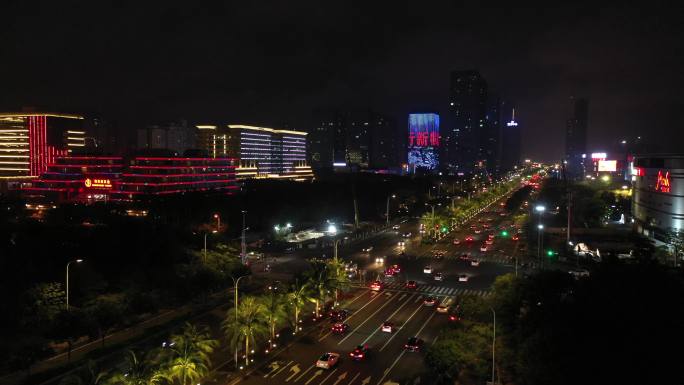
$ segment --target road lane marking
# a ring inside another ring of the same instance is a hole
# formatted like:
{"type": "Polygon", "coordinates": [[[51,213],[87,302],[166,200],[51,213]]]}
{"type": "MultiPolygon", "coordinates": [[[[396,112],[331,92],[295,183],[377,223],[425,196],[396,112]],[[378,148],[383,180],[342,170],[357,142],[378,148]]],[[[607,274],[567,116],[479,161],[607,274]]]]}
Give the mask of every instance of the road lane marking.
{"type": "MultiPolygon", "coordinates": [[[[380,295],[376,295],[376,296],[359,309],[347,317],[346,321],[347,320],[351,319],[351,318],[362,310],[371,303],[377,299],[382,297],[380,295]]],[[[318,339],[319,343],[332,334],[331,330],[318,339]]]]}
{"type": "Polygon", "coordinates": [[[292,374],[288,377],[286,378],[285,382],[287,382],[291,379],[301,371],[298,364],[296,364],[290,368],[290,372],[292,372],[292,374]]]}
{"type": "Polygon", "coordinates": [[[311,366],[305,371],[294,380],[296,382],[298,381],[312,369],[315,367],[315,364],[311,366]]]}
{"type": "Polygon", "coordinates": [[[360,373],[356,373],[356,374],[347,385],[351,385],[356,379],[356,378],[360,376],[360,373]]]}
{"type": "Polygon", "coordinates": [[[338,345],[340,345],[347,339],[351,336],[362,326],[370,319],[381,310],[391,302],[397,296],[391,296],[385,303],[369,316],[351,332],[349,333],[342,339],[338,342],[338,345]]]}
{"type": "Polygon", "coordinates": [[[402,350],[402,351],[389,368],[385,370],[383,375],[379,381],[378,380],[377,385],[380,385],[384,382],[383,381],[389,373],[397,363],[403,356],[406,352],[406,350],[402,350]]]}
{"type": "Polygon", "coordinates": [[[278,370],[280,367],[279,360],[278,362],[277,360],[272,362],[267,366],[272,369],[271,370],[271,371],[263,376],[265,378],[266,378],[272,373],[278,370]]]}
{"type": "Polygon", "coordinates": [[[362,385],[367,385],[369,382],[370,384],[371,376],[369,376],[363,380],[361,384],[362,385]]]}
{"type": "Polygon", "coordinates": [[[418,303],[416,302],[420,301],[421,297],[419,295],[414,301],[414,303],[418,303]]]}
{"type": "MultiPolygon", "coordinates": [[[[318,369],[314,374],[305,384],[306,385],[307,385],[313,380],[317,377],[323,374],[323,369],[318,369]]],[[[336,367],[331,373],[331,374],[335,372],[337,369],[336,367]]]]}
{"type": "Polygon", "coordinates": [[[388,340],[381,348],[379,351],[381,351],[390,343],[393,338],[397,336],[404,327],[404,326],[408,324],[412,317],[420,310],[423,305],[421,303],[411,315],[397,331],[397,332],[392,335],[388,340]]]}
{"type": "Polygon", "coordinates": [[[292,361],[291,361],[288,363],[275,373],[274,374],[270,376],[272,378],[276,376],[284,370],[291,364],[294,362],[292,361]]]}
{"type": "MultiPolygon", "coordinates": [[[[409,302],[410,298],[409,296],[409,299],[406,301],[389,316],[386,320],[389,320],[409,302]]],[[[381,330],[381,326],[380,328],[376,328],[361,344],[362,345],[366,343],[369,340],[380,330],[381,330]]]]}
{"type": "MultiPolygon", "coordinates": [[[[337,385],[338,383],[347,377],[347,372],[344,372],[344,373],[339,376],[338,376],[337,380],[333,383],[333,385],[337,385]]],[[[328,379],[326,378],[325,380],[319,384],[320,385],[321,385],[328,379]]]]}

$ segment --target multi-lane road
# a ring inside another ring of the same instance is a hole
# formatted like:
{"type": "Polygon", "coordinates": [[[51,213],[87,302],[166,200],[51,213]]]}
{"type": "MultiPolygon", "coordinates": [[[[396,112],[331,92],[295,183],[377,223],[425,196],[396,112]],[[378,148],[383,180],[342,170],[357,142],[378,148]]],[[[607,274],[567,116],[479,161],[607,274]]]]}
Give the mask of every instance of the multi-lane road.
{"type": "Polygon", "coordinates": [[[414,384],[425,374],[423,357],[425,349],[435,342],[441,329],[449,322],[447,315],[435,311],[439,302],[457,303],[463,295],[487,296],[489,288],[497,276],[514,271],[513,263],[516,257],[517,243],[510,235],[516,233],[509,217],[498,214],[499,205],[493,205],[490,209],[474,218],[463,230],[453,232],[436,244],[421,244],[418,225],[410,222],[402,224],[400,228],[354,246],[357,250],[346,249],[341,255],[358,266],[364,279],[357,277],[350,297],[340,305],[351,313],[345,321],[350,328],[342,335],[331,333],[331,323],[325,318],[303,336],[263,364],[244,371],[244,376],[230,380],[230,384],[254,385],[271,383],[305,385],[378,385],[390,382],[414,384]],[[316,367],[316,360],[326,352],[340,353],[340,362],[329,370],[316,367]],[[360,361],[351,360],[349,353],[359,345],[368,345],[369,353],[360,361]],[[421,352],[410,352],[404,347],[410,337],[417,337],[423,341],[421,352]],[[383,272],[394,264],[401,266],[401,272],[387,278],[383,272]],[[496,234],[486,253],[479,250],[490,232],[496,234]],[[383,290],[373,291],[368,288],[369,283],[377,279],[383,281],[383,290]],[[395,325],[393,332],[383,332],[381,326],[387,320],[395,325]],[[466,254],[479,261],[479,266],[475,266],[460,257],[466,254]],[[427,306],[423,300],[432,295],[439,301],[433,306],[427,306]],[[406,288],[406,281],[416,281],[416,288],[406,288]],[[468,282],[459,281],[459,275],[468,275],[468,282]],[[433,278],[441,272],[444,280],[438,281],[433,278]],[[508,231],[509,237],[499,236],[503,230],[508,231]],[[432,274],[423,272],[428,265],[432,270],[432,274]],[[464,241],[467,236],[473,236],[473,242],[464,241]],[[370,246],[374,248],[369,252],[360,251],[370,246]],[[470,228],[471,223],[477,227],[478,233],[470,228]],[[453,238],[460,239],[460,244],[453,244],[453,238]],[[375,262],[377,258],[384,258],[382,263],[375,262]],[[406,242],[404,247],[399,246],[400,241],[406,242]],[[436,256],[440,251],[444,251],[443,256],[436,256]],[[409,232],[413,234],[408,237],[402,236],[409,232]]]}

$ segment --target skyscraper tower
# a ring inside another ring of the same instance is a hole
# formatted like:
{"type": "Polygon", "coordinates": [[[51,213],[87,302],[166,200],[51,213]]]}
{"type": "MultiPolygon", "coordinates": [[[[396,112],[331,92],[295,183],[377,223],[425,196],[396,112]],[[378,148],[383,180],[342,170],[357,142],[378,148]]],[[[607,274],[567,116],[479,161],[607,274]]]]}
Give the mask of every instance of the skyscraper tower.
{"type": "Polygon", "coordinates": [[[566,148],[565,159],[567,176],[573,179],[584,177],[585,165],[584,165],[586,153],[588,121],[588,101],[584,98],[577,98],[571,97],[571,115],[566,124],[566,148]]]}
{"type": "Polygon", "coordinates": [[[469,172],[474,169],[480,155],[481,133],[485,125],[487,94],[487,82],[477,71],[470,70],[466,71],[455,71],[451,73],[449,112],[449,123],[443,134],[443,141],[442,168],[450,173],[463,172],[469,172]]]}
{"type": "Polygon", "coordinates": [[[521,142],[521,134],[519,125],[515,118],[515,108],[512,108],[510,121],[506,122],[505,127],[502,127],[502,143],[501,166],[502,171],[510,171],[516,166],[520,164],[521,142]]]}

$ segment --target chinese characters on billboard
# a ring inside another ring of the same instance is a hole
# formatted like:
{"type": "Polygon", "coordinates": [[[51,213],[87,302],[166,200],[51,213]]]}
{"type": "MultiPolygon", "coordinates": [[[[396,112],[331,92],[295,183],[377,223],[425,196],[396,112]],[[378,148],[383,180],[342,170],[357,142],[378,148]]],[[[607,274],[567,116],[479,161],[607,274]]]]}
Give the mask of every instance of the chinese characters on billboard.
{"type": "Polygon", "coordinates": [[[437,149],[440,141],[439,128],[439,115],[434,113],[420,113],[418,114],[409,114],[408,163],[416,168],[422,168],[430,170],[436,169],[438,165],[437,149]]]}

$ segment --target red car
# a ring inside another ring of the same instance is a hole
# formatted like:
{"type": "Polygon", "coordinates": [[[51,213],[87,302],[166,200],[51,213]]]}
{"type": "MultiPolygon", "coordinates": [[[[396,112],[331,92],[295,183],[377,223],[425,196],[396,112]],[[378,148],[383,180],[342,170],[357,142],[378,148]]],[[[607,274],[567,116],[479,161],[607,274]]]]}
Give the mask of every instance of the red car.
{"type": "Polygon", "coordinates": [[[364,345],[358,345],[353,351],[349,353],[350,358],[356,361],[360,361],[364,359],[368,354],[369,352],[369,348],[367,344],[362,344],[364,345]]]}
{"type": "Polygon", "coordinates": [[[383,286],[383,283],[380,281],[375,281],[370,285],[370,289],[374,291],[378,291],[382,290],[383,286]]]}
{"type": "Polygon", "coordinates": [[[473,240],[474,240],[472,236],[467,236],[465,239],[465,241],[471,243],[469,242],[473,242],[473,240]]]}
{"type": "Polygon", "coordinates": [[[406,283],[405,287],[408,289],[416,289],[417,287],[417,282],[412,280],[407,282],[406,283]]]}
{"type": "Polygon", "coordinates": [[[395,275],[401,273],[401,267],[399,265],[395,264],[390,267],[390,268],[393,272],[395,275]]]}
{"type": "Polygon", "coordinates": [[[331,328],[331,331],[335,334],[343,334],[347,332],[349,328],[349,325],[345,323],[337,322],[339,323],[335,323],[331,328]]]}
{"type": "Polygon", "coordinates": [[[518,241],[519,239],[518,235],[513,235],[511,239],[514,241],[518,241]]]}

